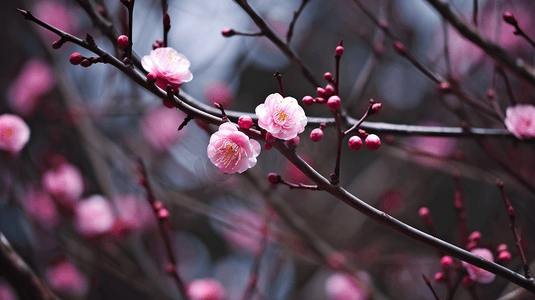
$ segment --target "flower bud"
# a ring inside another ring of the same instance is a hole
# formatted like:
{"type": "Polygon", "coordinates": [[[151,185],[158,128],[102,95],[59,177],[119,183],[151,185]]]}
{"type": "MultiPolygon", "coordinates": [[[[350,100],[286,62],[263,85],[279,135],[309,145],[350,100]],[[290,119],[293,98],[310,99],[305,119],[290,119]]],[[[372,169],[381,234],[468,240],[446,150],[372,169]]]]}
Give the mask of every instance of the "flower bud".
{"type": "Polygon", "coordinates": [[[447,93],[451,91],[451,86],[449,82],[445,81],[443,82],[441,82],[439,86],[439,91],[442,93],[447,93]]]}
{"type": "Polygon", "coordinates": [[[157,77],[155,73],[148,73],[147,76],[147,81],[150,83],[155,83],[157,79],[157,77]]]}
{"type": "Polygon", "coordinates": [[[363,145],[362,139],[358,136],[353,136],[349,139],[348,144],[349,148],[354,151],[361,149],[363,145]]]}
{"type": "Polygon", "coordinates": [[[395,41],[393,45],[394,50],[400,55],[405,56],[406,54],[406,50],[404,44],[399,41],[395,41]]]}
{"type": "Polygon", "coordinates": [[[322,139],[323,135],[323,133],[322,129],[318,128],[314,128],[316,129],[313,129],[310,135],[311,140],[314,142],[318,142],[322,139]]]}
{"type": "Polygon", "coordinates": [[[482,236],[480,232],[479,231],[475,231],[473,232],[469,235],[468,240],[471,241],[478,243],[481,239],[482,236]]]}
{"type": "Polygon", "coordinates": [[[379,112],[382,106],[382,104],[380,103],[374,103],[371,108],[370,114],[375,114],[379,112]]]}
{"type": "Polygon", "coordinates": [[[495,91],[492,89],[488,89],[487,92],[487,97],[489,100],[493,100],[495,97],[495,91]]]}
{"type": "Polygon", "coordinates": [[[121,50],[125,50],[127,47],[129,43],[129,40],[127,36],[125,35],[120,35],[117,40],[117,43],[119,47],[121,50]]]}
{"type": "Polygon", "coordinates": [[[453,263],[453,259],[449,256],[443,256],[441,259],[440,263],[442,268],[444,269],[448,269],[452,267],[453,263]]]}
{"type": "Polygon", "coordinates": [[[325,95],[326,97],[330,97],[330,96],[334,95],[334,89],[332,85],[328,84],[327,84],[325,88],[325,95]]]}
{"type": "Polygon", "coordinates": [[[509,250],[508,249],[508,248],[507,244],[502,244],[498,245],[496,252],[497,251],[499,253],[505,251],[509,250]]]}
{"type": "Polygon", "coordinates": [[[158,210],[158,218],[162,220],[167,220],[169,217],[169,212],[166,208],[162,208],[158,210]]]}
{"type": "Polygon", "coordinates": [[[321,104],[326,103],[326,102],[325,98],[321,97],[316,97],[314,100],[315,103],[321,104]]]}
{"type": "Polygon", "coordinates": [[[428,208],[426,207],[421,207],[419,210],[419,215],[421,219],[425,220],[429,218],[430,216],[430,212],[428,208]]]}
{"type": "Polygon", "coordinates": [[[92,65],[91,61],[87,59],[83,59],[81,63],[81,66],[84,67],[88,67],[92,65]]]}
{"type": "Polygon", "coordinates": [[[328,108],[332,111],[338,111],[340,107],[341,101],[340,97],[335,95],[336,96],[332,96],[328,99],[327,104],[328,108]]]}
{"type": "Polygon", "coordinates": [[[514,26],[517,25],[517,21],[514,15],[509,11],[505,11],[503,14],[503,20],[507,23],[514,26]]]}
{"type": "Polygon", "coordinates": [[[54,41],[52,44],[52,48],[57,50],[57,49],[61,48],[61,47],[63,43],[60,41],[54,41]]]}
{"type": "Polygon", "coordinates": [[[344,51],[344,47],[342,46],[337,46],[335,49],[335,56],[341,57],[343,55],[344,51]]]}
{"type": "Polygon", "coordinates": [[[72,53],[69,59],[70,63],[74,65],[79,65],[82,61],[84,59],[82,55],[80,53],[76,52],[74,53],[72,53]]]}
{"type": "Polygon", "coordinates": [[[224,37],[230,37],[236,34],[236,33],[233,29],[227,28],[223,28],[221,32],[224,37]]]}
{"type": "Polygon", "coordinates": [[[267,141],[264,145],[265,150],[270,150],[272,147],[273,146],[269,143],[267,141]]]}
{"type": "Polygon", "coordinates": [[[316,91],[319,97],[325,97],[325,89],[321,88],[322,87],[317,87],[316,91]]]}
{"type": "Polygon", "coordinates": [[[304,105],[309,106],[313,105],[314,101],[314,97],[313,99],[312,97],[308,95],[303,97],[302,101],[304,105]]]}
{"type": "Polygon", "coordinates": [[[365,144],[368,149],[374,151],[372,150],[377,150],[381,146],[381,142],[380,138],[376,135],[375,134],[371,134],[367,136],[365,140],[365,144]]]}
{"type": "Polygon", "coordinates": [[[444,274],[441,272],[437,272],[434,276],[434,280],[438,283],[443,283],[445,280],[444,274]]]}
{"type": "Polygon", "coordinates": [[[251,117],[247,116],[240,116],[239,120],[238,121],[238,126],[243,129],[249,129],[253,125],[253,121],[251,117]]]}
{"type": "Polygon", "coordinates": [[[269,173],[267,178],[270,183],[275,184],[279,182],[280,182],[281,178],[278,174],[274,173],[269,173]]]}
{"type": "Polygon", "coordinates": [[[502,263],[507,263],[511,261],[512,257],[511,253],[508,251],[503,251],[498,254],[498,260],[502,263]]]}
{"type": "Polygon", "coordinates": [[[270,143],[275,141],[277,139],[269,132],[267,132],[265,137],[267,142],[270,143]]]}
{"type": "Polygon", "coordinates": [[[165,13],[163,17],[163,25],[166,26],[170,26],[170,18],[168,14],[169,13],[165,13]]]}
{"type": "Polygon", "coordinates": [[[165,99],[162,99],[162,102],[165,107],[170,108],[174,108],[174,105],[170,103],[167,99],[163,98],[165,99]]]}
{"type": "Polygon", "coordinates": [[[300,140],[299,136],[294,137],[293,139],[287,140],[287,144],[289,147],[291,143],[292,144],[295,146],[299,145],[300,141],[300,140]]]}
{"type": "Polygon", "coordinates": [[[168,262],[165,266],[165,270],[168,275],[170,275],[174,274],[175,270],[175,266],[173,264],[169,263],[168,262]]]}
{"type": "Polygon", "coordinates": [[[325,72],[323,76],[325,80],[329,81],[327,82],[332,82],[334,78],[333,79],[333,75],[329,72],[325,72]]]}

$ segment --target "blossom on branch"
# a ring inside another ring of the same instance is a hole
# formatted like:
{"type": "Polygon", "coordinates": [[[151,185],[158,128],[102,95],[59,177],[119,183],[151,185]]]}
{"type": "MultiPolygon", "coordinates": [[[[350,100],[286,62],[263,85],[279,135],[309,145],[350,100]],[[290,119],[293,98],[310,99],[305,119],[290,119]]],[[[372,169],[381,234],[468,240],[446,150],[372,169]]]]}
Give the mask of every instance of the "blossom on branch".
{"type": "MultiPolygon", "coordinates": [[[[496,275],[490,272],[478,267],[474,266],[463,261],[462,264],[467,271],[469,276],[472,280],[477,282],[486,284],[491,282],[495,279],[496,275]]],[[[493,255],[491,251],[485,248],[476,248],[469,251],[474,254],[479,256],[489,261],[494,262],[493,255]]]]}
{"type": "Polygon", "coordinates": [[[208,156],[211,162],[219,168],[224,173],[232,174],[237,172],[241,173],[254,166],[257,162],[256,157],[259,155],[261,147],[257,141],[248,139],[250,138],[242,132],[238,131],[236,124],[228,122],[220,125],[219,130],[211,136],[207,151],[208,156]]]}
{"type": "Polygon", "coordinates": [[[511,107],[506,108],[506,117],[504,121],[506,127],[508,131],[514,134],[517,138],[522,139],[526,139],[535,138],[535,106],[528,104],[518,104],[511,107]]]}
{"type": "Polygon", "coordinates": [[[275,93],[268,96],[263,104],[257,105],[255,112],[258,117],[258,122],[259,126],[267,131],[277,138],[285,140],[289,140],[295,138],[299,133],[303,132],[307,123],[307,118],[302,107],[298,103],[296,99],[292,97],[287,97],[283,98],[280,94],[275,93]]]}
{"type": "Polygon", "coordinates": [[[30,134],[30,130],[28,126],[23,119],[16,115],[8,114],[0,115],[0,149],[8,152],[13,155],[15,155],[19,153],[29,140],[30,134]]]}
{"type": "Polygon", "coordinates": [[[188,284],[187,289],[187,294],[190,299],[195,300],[220,300],[225,299],[226,293],[224,288],[217,280],[209,278],[195,280],[188,284]]]}
{"type": "Polygon", "coordinates": [[[142,57],[142,65],[145,70],[156,75],[156,85],[164,90],[166,90],[167,85],[171,85],[176,91],[180,87],[182,83],[191,81],[193,77],[191,72],[189,70],[190,62],[184,55],[177,52],[173,49],[169,47],[162,47],[151,51],[150,55],[142,57]]]}

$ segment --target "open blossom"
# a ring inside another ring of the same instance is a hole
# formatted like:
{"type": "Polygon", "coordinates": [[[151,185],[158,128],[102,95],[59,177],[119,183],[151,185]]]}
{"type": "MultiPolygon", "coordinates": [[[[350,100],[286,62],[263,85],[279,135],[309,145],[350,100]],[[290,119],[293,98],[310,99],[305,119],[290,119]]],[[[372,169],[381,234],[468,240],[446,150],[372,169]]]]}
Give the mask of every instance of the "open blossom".
{"type": "Polygon", "coordinates": [[[304,111],[295,98],[289,97],[283,98],[279,93],[275,93],[268,96],[263,104],[257,105],[255,112],[258,117],[258,123],[260,127],[266,130],[274,136],[274,137],[285,140],[289,140],[295,137],[300,133],[303,132],[307,122],[307,118],[304,111]]]}
{"type": "Polygon", "coordinates": [[[115,222],[115,217],[113,212],[113,208],[109,201],[102,196],[98,195],[95,195],[78,203],[75,210],[76,212],[75,224],[76,228],[80,234],[89,237],[97,237],[106,233],[111,230],[115,222]]]}
{"type": "Polygon", "coordinates": [[[188,297],[192,300],[221,300],[225,299],[226,292],[224,288],[217,280],[209,278],[204,278],[193,281],[187,285],[187,291],[188,297]]]}
{"type": "Polygon", "coordinates": [[[84,274],[79,271],[72,263],[66,260],[62,260],[49,267],[46,271],[46,278],[51,287],[57,292],[62,294],[75,295],[83,295],[87,292],[89,288],[89,284],[87,279],[84,274]]]}
{"type": "Polygon", "coordinates": [[[229,122],[227,122],[219,126],[218,131],[211,136],[207,151],[208,156],[211,162],[219,168],[224,173],[232,174],[237,172],[241,173],[254,166],[257,161],[256,157],[259,155],[261,147],[257,141],[248,139],[250,138],[242,132],[238,131],[237,125],[229,122]]]}
{"type": "Polygon", "coordinates": [[[79,169],[74,165],[64,162],[55,169],[48,170],[43,175],[43,187],[52,195],[62,202],[59,203],[66,204],[71,203],[81,197],[84,189],[83,177],[79,169]]]}
{"type": "Polygon", "coordinates": [[[506,108],[506,117],[504,121],[506,126],[507,130],[514,134],[517,138],[522,139],[526,139],[535,138],[535,106],[528,104],[518,104],[511,107],[506,108]]]}
{"type": "Polygon", "coordinates": [[[151,51],[150,55],[142,57],[142,65],[145,70],[156,75],[156,85],[165,90],[167,85],[171,85],[176,90],[180,87],[182,83],[191,81],[193,77],[191,72],[189,71],[190,61],[182,54],[178,53],[173,49],[169,47],[162,47],[151,51]]]}
{"type": "MultiPolygon", "coordinates": [[[[467,270],[469,278],[474,281],[486,284],[491,282],[495,279],[496,275],[490,272],[478,267],[474,266],[463,261],[462,263],[463,267],[467,270]]],[[[489,261],[494,262],[493,255],[491,251],[485,248],[476,248],[469,251],[474,254],[479,256],[489,261]]]]}
{"type": "Polygon", "coordinates": [[[16,115],[8,114],[0,115],[0,149],[12,153],[10,154],[15,154],[19,153],[29,140],[30,134],[30,130],[26,123],[25,123],[23,119],[16,115]]]}
{"type": "Polygon", "coordinates": [[[56,208],[56,206],[49,194],[42,190],[32,187],[27,189],[22,201],[26,211],[42,226],[47,229],[52,229],[56,227],[59,223],[59,214],[56,208]]]}
{"type": "Polygon", "coordinates": [[[364,300],[365,298],[364,292],[361,289],[356,282],[345,274],[337,273],[332,275],[326,280],[325,285],[325,289],[328,299],[333,300],[364,300]]]}

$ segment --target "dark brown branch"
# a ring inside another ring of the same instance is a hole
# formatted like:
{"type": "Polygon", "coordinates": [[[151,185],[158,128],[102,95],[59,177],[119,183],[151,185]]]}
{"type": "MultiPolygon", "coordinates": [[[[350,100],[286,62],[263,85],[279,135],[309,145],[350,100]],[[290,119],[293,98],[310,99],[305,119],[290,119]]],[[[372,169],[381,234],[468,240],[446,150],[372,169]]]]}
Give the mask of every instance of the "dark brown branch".
{"type": "Polygon", "coordinates": [[[289,45],[293,36],[294,27],[297,20],[306,5],[310,0],[302,0],[301,4],[297,11],[294,12],[293,18],[289,26],[289,28],[286,37],[286,44],[289,45]]]}
{"type": "Polygon", "coordinates": [[[533,275],[530,269],[523,250],[521,242],[521,238],[518,233],[515,224],[516,219],[515,215],[515,211],[513,207],[507,197],[505,192],[504,187],[503,181],[499,180],[497,184],[500,190],[502,197],[504,201],[510,222],[510,227],[513,233],[515,239],[515,243],[519,253],[523,266],[525,274],[526,279],[530,280],[534,283],[533,275]]]}
{"type": "Polygon", "coordinates": [[[246,0],[235,0],[238,5],[246,12],[260,29],[262,33],[276,45],[292,62],[303,74],[308,81],[312,84],[314,88],[320,86],[319,82],[315,79],[308,67],[303,63],[299,57],[274,31],[252,8],[247,2],[246,0]]]}
{"type": "Polygon", "coordinates": [[[476,27],[478,27],[478,17],[477,19],[478,13],[478,0],[473,0],[473,22],[476,27]]]}
{"type": "Polygon", "coordinates": [[[451,10],[449,4],[439,0],[427,0],[441,15],[445,19],[449,21],[457,30],[462,35],[480,48],[492,58],[506,67],[518,76],[528,81],[531,85],[535,86],[535,68],[527,63],[523,60],[512,55],[499,46],[493,43],[487,38],[483,36],[480,32],[474,29],[451,10]]]}
{"type": "Polygon", "coordinates": [[[53,292],[49,290],[45,284],[39,279],[33,271],[19,255],[17,254],[3,234],[0,231],[0,274],[4,275],[18,292],[21,297],[26,300],[61,300],[53,292]]]}

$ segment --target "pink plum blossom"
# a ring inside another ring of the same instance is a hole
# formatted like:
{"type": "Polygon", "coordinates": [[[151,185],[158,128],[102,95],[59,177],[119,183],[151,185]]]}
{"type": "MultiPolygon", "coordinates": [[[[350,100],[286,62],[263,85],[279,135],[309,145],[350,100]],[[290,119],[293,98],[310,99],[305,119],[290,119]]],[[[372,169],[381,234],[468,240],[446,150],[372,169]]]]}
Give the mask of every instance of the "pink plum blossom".
{"type": "Polygon", "coordinates": [[[507,130],[514,134],[517,138],[522,139],[526,139],[535,138],[535,106],[528,104],[518,104],[511,107],[506,108],[506,117],[504,121],[506,126],[507,130]]]}
{"type": "Polygon", "coordinates": [[[38,58],[34,58],[25,63],[20,72],[8,89],[7,99],[7,103],[10,108],[17,113],[25,117],[31,116],[40,103],[41,98],[51,91],[55,85],[55,76],[52,69],[48,63],[38,58]]]}
{"type": "Polygon", "coordinates": [[[42,190],[37,189],[33,187],[27,188],[27,190],[22,200],[22,202],[27,212],[46,229],[53,229],[58,225],[59,221],[59,214],[56,208],[56,206],[53,200],[48,193],[42,190]]]}
{"type": "Polygon", "coordinates": [[[234,248],[239,251],[245,251],[252,254],[257,253],[262,247],[262,238],[261,229],[264,223],[264,219],[258,214],[252,211],[241,208],[231,211],[229,218],[234,226],[235,227],[223,227],[223,236],[232,246],[234,248]]]}
{"type": "Polygon", "coordinates": [[[177,53],[174,49],[167,47],[162,47],[151,51],[150,55],[142,57],[142,65],[145,70],[156,75],[156,85],[165,90],[167,85],[171,85],[176,90],[180,87],[182,83],[191,81],[193,77],[191,72],[189,70],[190,62],[183,54],[177,53]]]}
{"type": "Polygon", "coordinates": [[[229,122],[225,122],[219,127],[218,131],[211,136],[207,151],[208,156],[211,162],[219,168],[224,173],[231,174],[236,172],[241,173],[256,165],[257,159],[255,158],[259,155],[261,147],[259,143],[255,140],[250,140],[249,137],[242,132],[238,131],[237,125],[229,122]]]}
{"type": "Polygon", "coordinates": [[[19,299],[15,296],[15,292],[14,291],[9,284],[0,281],[0,299],[3,300],[14,300],[19,299]]]}
{"type": "Polygon", "coordinates": [[[66,260],[61,260],[51,266],[46,270],[45,277],[52,289],[59,293],[71,295],[84,295],[88,291],[89,285],[88,281],[84,274],[79,271],[72,263],[66,260]]]}
{"type": "Polygon", "coordinates": [[[168,149],[176,143],[185,130],[185,128],[180,131],[176,131],[185,117],[183,113],[174,109],[170,109],[163,107],[151,110],[147,115],[145,115],[142,121],[142,133],[145,138],[152,146],[156,151],[163,151],[168,149]]]}
{"type": "Polygon", "coordinates": [[[83,193],[84,187],[83,177],[79,169],[73,165],[65,162],[62,163],[54,169],[50,169],[43,174],[43,187],[62,204],[67,205],[72,209],[72,202],[79,199],[83,193]]]}
{"type": "Polygon", "coordinates": [[[268,96],[263,104],[258,105],[255,111],[258,118],[258,123],[260,127],[266,130],[278,139],[288,140],[293,138],[303,131],[307,123],[307,118],[304,111],[295,98],[289,97],[283,98],[279,93],[275,93],[268,96]]]}
{"type": "MultiPolygon", "coordinates": [[[[490,283],[495,279],[496,275],[490,272],[478,267],[474,266],[463,261],[462,263],[463,267],[467,270],[469,278],[477,282],[486,284],[490,283]]],[[[470,252],[483,258],[489,261],[494,262],[494,258],[492,252],[485,248],[473,248],[470,252]]]]}
{"type": "Polygon", "coordinates": [[[209,278],[195,280],[188,284],[187,289],[187,293],[188,297],[192,300],[222,300],[226,298],[226,293],[224,288],[217,280],[209,278]]]}
{"type": "Polygon", "coordinates": [[[115,223],[115,218],[112,207],[109,201],[102,196],[98,195],[94,195],[77,203],[75,210],[76,215],[75,218],[75,227],[81,235],[89,237],[98,237],[110,231],[115,223]]]}
{"type": "Polygon", "coordinates": [[[350,278],[346,275],[341,273],[336,273],[327,278],[325,285],[325,289],[328,299],[333,300],[366,300],[364,293],[354,280],[350,278]]]}
{"type": "Polygon", "coordinates": [[[29,140],[30,134],[30,130],[28,126],[23,119],[16,115],[8,114],[0,115],[0,150],[6,151],[13,155],[15,155],[19,153],[29,140]]]}
{"type": "Polygon", "coordinates": [[[118,221],[120,220],[126,229],[139,230],[156,225],[152,210],[149,203],[144,199],[137,195],[133,194],[120,194],[113,198],[118,214],[118,221]]]}

